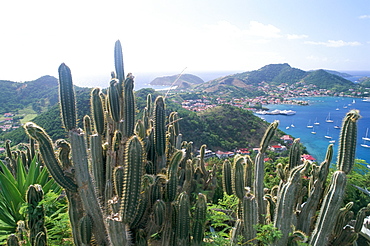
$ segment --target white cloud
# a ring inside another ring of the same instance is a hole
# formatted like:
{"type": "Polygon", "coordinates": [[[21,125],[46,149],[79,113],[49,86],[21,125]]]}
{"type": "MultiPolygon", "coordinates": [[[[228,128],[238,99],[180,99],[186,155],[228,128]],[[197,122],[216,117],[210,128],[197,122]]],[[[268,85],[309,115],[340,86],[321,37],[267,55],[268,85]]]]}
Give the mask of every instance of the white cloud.
{"type": "Polygon", "coordinates": [[[357,18],[361,19],[370,19],[370,15],[362,15],[357,18]]]}
{"type": "Polygon", "coordinates": [[[261,37],[266,38],[277,38],[281,37],[280,33],[281,31],[280,29],[271,24],[265,24],[255,21],[250,21],[249,26],[249,30],[248,28],[247,32],[249,35],[261,37]]]}
{"type": "Polygon", "coordinates": [[[293,34],[288,34],[287,37],[287,39],[292,39],[290,40],[297,39],[301,39],[308,38],[308,35],[304,35],[303,33],[303,35],[293,34]]]}
{"type": "Polygon", "coordinates": [[[347,46],[357,46],[361,45],[361,43],[357,41],[345,42],[347,41],[339,40],[329,40],[325,42],[323,42],[307,41],[303,43],[307,44],[316,45],[320,45],[328,47],[335,47],[335,48],[347,46]]]}

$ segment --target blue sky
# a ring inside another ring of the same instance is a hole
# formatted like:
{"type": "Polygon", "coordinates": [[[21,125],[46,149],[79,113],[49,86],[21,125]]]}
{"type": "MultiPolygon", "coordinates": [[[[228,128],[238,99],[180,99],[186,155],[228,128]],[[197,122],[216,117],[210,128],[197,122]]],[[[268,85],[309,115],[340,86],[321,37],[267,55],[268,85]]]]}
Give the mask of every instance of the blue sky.
{"type": "Polygon", "coordinates": [[[87,85],[87,79],[104,75],[108,78],[113,68],[113,49],[115,40],[120,39],[123,47],[125,71],[134,73],[153,72],[179,73],[186,67],[186,73],[195,73],[199,71],[251,71],[271,63],[288,63],[293,67],[308,70],[322,68],[336,70],[370,70],[370,2],[366,0],[340,1],[324,0],[282,0],[278,1],[268,0],[190,0],[84,1],[19,1],[0,1],[0,80],[24,81],[33,80],[44,75],[57,76],[57,67],[64,61],[71,69],[76,85],[87,85]]]}

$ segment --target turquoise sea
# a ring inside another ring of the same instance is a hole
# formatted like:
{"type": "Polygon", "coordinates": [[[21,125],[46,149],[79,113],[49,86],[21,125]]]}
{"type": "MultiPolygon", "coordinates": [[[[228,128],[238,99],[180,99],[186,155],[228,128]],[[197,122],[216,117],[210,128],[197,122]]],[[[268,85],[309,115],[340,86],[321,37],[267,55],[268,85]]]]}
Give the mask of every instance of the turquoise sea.
{"type": "MultiPolygon", "coordinates": [[[[307,150],[319,163],[323,161],[330,140],[335,140],[334,147],[335,159],[338,149],[340,129],[335,128],[336,125],[341,126],[342,120],[347,112],[352,109],[359,109],[362,117],[358,122],[357,146],[356,151],[356,158],[364,160],[370,165],[370,148],[366,148],[361,146],[365,141],[361,139],[366,135],[367,127],[369,131],[368,137],[370,137],[370,102],[366,102],[359,98],[337,97],[305,97],[300,99],[305,100],[309,102],[309,106],[289,105],[269,105],[270,112],[275,109],[284,110],[284,109],[297,111],[295,115],[288,116],[282,115],[257,115],[269,122],[276,120],[280,120],[279,129],[296,138],[300,138],[303,145],[306,146],[307,150]],[[326,120],[330,112],[330,118],[334,121],[331,123],[327,123],[326,120]],[[314,128],[307,128],[308,123],[314,126],[314,128]],[[326,135],[330,135],[332,139],[325,138],[326,135]],[[315,121],[321,124],[314,125],[315,121]],[[312,134],[313,129],[316,134],[312,134]]],[[[370,146],[370,140],[366,143],[370,146]]]]}

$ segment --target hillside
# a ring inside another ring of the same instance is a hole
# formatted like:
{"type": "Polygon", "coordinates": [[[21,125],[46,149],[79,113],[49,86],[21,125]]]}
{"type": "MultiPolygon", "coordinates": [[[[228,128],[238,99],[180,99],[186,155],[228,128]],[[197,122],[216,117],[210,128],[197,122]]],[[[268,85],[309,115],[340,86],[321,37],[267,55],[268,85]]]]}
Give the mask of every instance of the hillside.
{"type": "Polygon", "coordinates": [[[338,92],[344,91],[357,86],[350,81],[336,74],[331,71],[330,73],[324,70],[317,70],[308,72],[292,67],[289,64],[285,63],[283,64],[273,64],[267,65],[257,70],[230,75],[204,83],[196,87],[196,90],[215,93],[224,93],[224,85],[228,85],[228,90],[231,92],[238,92],[242,89],[255,93],[259,90],[258,86],[263,82],[272,86],[278,86],[282,84],[292,85],[298,83],[311,84],[320,89],[332,90],[338,92]]]}
{"type": "Polygon", "coordinates": [[[35,111],[40,111],[44,108],[50,107],[56,104],[58,100],[58,88],[57,90],[58,83],[56,78],[51,76],[44,76],[36,80],[22,83],[9,81],[0,80],[0,106],[0,114],[3,114],[7,112],[14,112],[15,109],[21,109],[26,107],[31,104],[35,111]]]}
{"type": "MultiPolygon", "coordinates": [[[[269,124],[253,114],[252,112],[228,105],[222,105],[205,111],[196,113],[189,111],[179,110],[179,115],[183,119],[180,124],[180,128],[185,140],[193,141],[195,146],[199,148],[203,144],[207,144],[208,149],[217,150],[232,150],[236,148],[249,148],[258,147],[265,131],[268,125],[269,124]]],[[[276,143],[279,142],[279,137],[274,137],[276,138],[272,141],[276,143]]],[[[277,136],[283,135],[279,130],[277,136]]]]}
{"type": "Polygon", "coordinates": [[[150,85],[162,85],[169,86],[173,85],[178,87],[176,88],[189,88],[194,85],[200,84],[205,82],[201,79],[201,78],[195,75],[189,74],[182,74],[178,79],[179,75],[165,76],[155,78],[154,80],[150,82],[150,85]]]}

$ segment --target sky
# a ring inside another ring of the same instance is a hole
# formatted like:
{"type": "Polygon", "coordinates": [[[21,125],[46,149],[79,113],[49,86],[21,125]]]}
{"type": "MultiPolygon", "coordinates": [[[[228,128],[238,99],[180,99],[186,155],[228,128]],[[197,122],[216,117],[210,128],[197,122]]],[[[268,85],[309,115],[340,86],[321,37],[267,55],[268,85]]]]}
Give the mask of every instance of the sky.
{"type": "Polygon", "coordinates": [[[96,78],[109,80],[110,74],[114,69],[114,42],[119,39],[122,43],[125,71],[138,76],[144,73],[167,73],[163,75],[177,74],[183,71],[195,74],[200,71],[252,71],[269,64],[288,63],[293,67],[305,70],[328,69],[340,71],[361,70],[370,70],[370,0],[278,0],[172,0],[98,1],[68,0],[60,1],[18,0],[18,1],[0,1],[0,80],[23,81],[30,81],[45,75],[58,76],[57,70],[60,64],[64,62],[71,68],[74,83],[80,86],[94,86],[96,78]]]}

